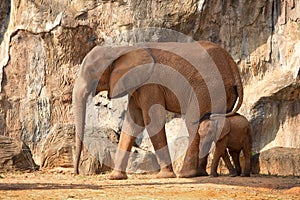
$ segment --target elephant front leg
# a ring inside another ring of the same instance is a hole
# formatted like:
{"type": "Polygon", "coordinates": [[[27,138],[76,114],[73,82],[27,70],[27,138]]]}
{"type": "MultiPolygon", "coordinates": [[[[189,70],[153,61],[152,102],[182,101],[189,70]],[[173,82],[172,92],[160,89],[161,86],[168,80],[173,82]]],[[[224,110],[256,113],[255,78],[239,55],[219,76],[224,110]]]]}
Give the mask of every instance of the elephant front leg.
{"type": "MultiPolygon", "coordinates": [[[[211,171],[210,176],[213,177],[217,177],[219,176],[217,172],[217,170],[219,163],[220,158],[223,157],[223,160],[225,156],[225,160],[224,160],[226,164],[226,167],[230,162],[229,158],[227,153],[227,156],[227,158],[224,154],[225,150],[227,152],[226,147],[227,142],[226,139],[228,138],[223,138],[223,139],[218,141],[216,144],[215,152],[214,153],[212,162],[211,167],[211,171]],[[227,162],[229,162],[229,163],[226,163],[227,162]]],[[[233,169],[233,166],[232,167],[233,169]]]]}
{"type": "Polygon", "coordinates": [[[111,174],[110,173],[109,179],[114,180],[118,180],[127,179],[126,169],[127,167],[128,161],[132,147],[135,141],[138,134],[142,132],[144,128],[144,124],[141,111],[140,109],[136,108],[136,107],[134,103],[135,102],[129,101],[128,110],[128,112],[126,112],[125,119],[123,124],[120,138],[118,146],[116,152],[114,165],[114,169],[111,174]]]}
{"type": "Polygon", "coordinates": [[[210,176],[213,177],[217,177],[219,176],[217,172],[217,170],[219,162],[221,155],[217,153],[214,153],[214,154],[211,166],[211,171],[210,176]]]}
{"type": "Polygon", "coordinates": [[[136,138],[123,132],[122,131],[118,147],[116,151],[115,160],[114,165],[115,163],[114,169],[110,175],[109,178],[111,180],[118,180],[127,179],[126,168],[127,166],[130,153],[132,147],[136,138]]]}
{"type": "Polygon", "coordinates": [[[172,163],[169,151],[167,144],[167,140],[165,130],[165,115],[166,115],[164,106],[161,105],[163,104],[157,104],[151,103],[150,106],[143,110],[143,114],[145,125],[146,123],[146,128],[150,137],[151,142],[154,148],[156,156],[158,163],[160,166],[160,171],[157,175],[157,178],[172,178],[176,177],[176,176],[173,170],[172,163]]]}
{"type": "Polygon", "coordinates": [[[206,170],[207,166],[208,155],[207,155],[204,157],[199,159],[199,165],[198,163],[199,171],[199,176],[208,176],[208,174],[206,170]]]}

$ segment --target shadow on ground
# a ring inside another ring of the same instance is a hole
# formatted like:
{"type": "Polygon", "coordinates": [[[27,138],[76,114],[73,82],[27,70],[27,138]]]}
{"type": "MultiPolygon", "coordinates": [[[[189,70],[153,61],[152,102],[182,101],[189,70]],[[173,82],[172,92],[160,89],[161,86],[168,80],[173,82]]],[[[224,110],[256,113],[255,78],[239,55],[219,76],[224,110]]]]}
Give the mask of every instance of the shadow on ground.
{"type": "MultiPolygon", "coordinates": [[[[226,185],[233,186],[249,187],[258,188],[258,187],[270,189],[282,190],[289,189],[295,187],[300,187],[300,178],[296,177],[284,177],[264,176],[260,176],[256,175],[248,178],[242,177],[233,177],[221,176],[216,178],[206,177],[200,177],[185,179],[146,179],[138,178],[140,179],[133,179],[117,181],[112,181],[106,180],[102,181],[98,181],[94,184],[86,182],[88,183],[76,183],[72,184],[68,183],[52,183],[48,182],[42,183],[0,183],[0,190],[9,190],[13,191],[20,190],[45,190],[82,189],[96,190],[116,188],[116,190],[119,188],[127,188],[141,186],[145,186],[158,187],[168,185],[172,185],[172,187],[184,187],[184,185],[188,185],[193,184],[199,185],[199,188],[208,184],[226,185]]],[[[73,182],[79,182],[78,180],[73,182]]]]}

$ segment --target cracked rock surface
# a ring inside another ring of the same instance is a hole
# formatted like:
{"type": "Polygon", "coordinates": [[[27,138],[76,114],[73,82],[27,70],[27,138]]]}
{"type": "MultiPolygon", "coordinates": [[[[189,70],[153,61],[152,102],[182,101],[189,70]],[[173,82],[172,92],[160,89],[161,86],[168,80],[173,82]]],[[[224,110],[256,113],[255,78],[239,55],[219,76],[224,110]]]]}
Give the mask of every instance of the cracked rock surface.
{"type": "MultiPolygon", "coordinates": [[[[72,113],[71,109],[73,84],[82,59],[95,46],[103,43],[112,44],[129,44],[139,41],[185,41],[183,37],[162,31],[162,28],[173,30],[196,40],[205,39],[216,43],[227,49],[239,66],[244,85],[244,102],[240,112],[250,120],[254,129],[253,153],[260,153],[277,147],[300,149],[300,85],[299,81],[300,71],[300,2],[295,0],[280,1],[276,0],[233,1],[203,0],[199,1],[191,0],[182,1],[176,0],[157,1],[151,0],[90,1],[80,0],[55,1],[49,0],[5,0],[0,3],[0,135],[21,140],[30,148],[35,162],[41,166],[71,166],[74,148],[73,144],[74,134],[72,113]],[[64,148],[53,141],[53,134],[58,134],[63,144],[72,145],[64,148]],[[129,30],[141,30],[134,34],[122,34],[129,30]],[[150,27],[157,27],[154,29],[145,29],[150,27]],[[61,156],[62,159],[52,159],[61,156]]],[[[102,94],[94,99],[95,120],[94,124],[104,132],[120,132],[121,121],[126,105],[126,98],[110,101],[102,94]]],[[[187,136],[174,137],[171,132],[180,130],[183,123],[176,119],[170,121],[167,127],[169,140],[173,142],[170,146],[171,154],[176,155],[183,151],[187,136]]],[[[97,171],[92,166],[99,165],[87,154],[84,170],[88,173],[97,171]]],[[[151,151],[151,147],[146,139],[142,145],[146,151],[151,151]]],[[[286,175],[292,175],[296,170],[292,166],[286,170],[286,175]]],[[[106,154],[108,159],[112,159],[114,153],[106,154]]],[[[135,158],[145,158],[144,154],[135,158]]]]}

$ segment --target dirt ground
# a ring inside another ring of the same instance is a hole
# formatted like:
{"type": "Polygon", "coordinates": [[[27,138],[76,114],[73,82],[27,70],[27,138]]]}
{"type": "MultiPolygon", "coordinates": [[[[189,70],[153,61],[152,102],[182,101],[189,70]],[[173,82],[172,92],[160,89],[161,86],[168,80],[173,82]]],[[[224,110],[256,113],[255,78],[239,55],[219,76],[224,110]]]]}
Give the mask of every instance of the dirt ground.
{"type": "Polygon", "coordinates": [[[71,200],[78,199],[173,199],[226,199],[259,200],[263,199],[278,200],[300,199],[300,177],[285,177],[263,176],[254,175],[250,178],[221,176],[216,178],[207,177],[185,178],[161,179],[156,179],[154,175],[130,175],[128,180],[117,181],[107,180],[107,174],[94,176],[90,176],[84,175],[74,176],[70,173],[44,172],[25,173],[23,172],[17,172],[13,173],[4,173],[0,174],[0,199],[20,199],[24,200],[33,199],[67,199],[71,200]]]}

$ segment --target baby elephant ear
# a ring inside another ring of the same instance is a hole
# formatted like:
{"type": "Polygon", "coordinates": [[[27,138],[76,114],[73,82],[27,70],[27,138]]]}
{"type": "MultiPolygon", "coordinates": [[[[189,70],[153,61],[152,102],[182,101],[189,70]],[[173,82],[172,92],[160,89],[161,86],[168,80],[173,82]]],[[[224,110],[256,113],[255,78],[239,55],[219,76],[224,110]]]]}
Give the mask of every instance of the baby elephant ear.
{"type": "Polygon", "coordinates": [[[208,134],[210,126],[210,122],[211,124],[210,120],[206,120],[202,121],[199,125],[198,133],[200,136],[202,138],[206,137],[208,134]]]}
{"type": "Polygon", "coordinates": [[[147,50],[142,48],[123,49],[127,47],[120,47],[115,49],[115,53],[120,55],[113,63],[113,68],[109,79],[110,95],[111,98],[123,96],[129,92],[141,86],[148,81],[153,72],[154,68],[154,61],[152,57],[147,50]]]}
{"type": "Polygon", "coordinates": [[[200,158],[204,158],[206,155],[210,153],[214,140],[215,142],[217,123],[216,125],[216,121],[211,120],[207,119],[209,120],[205,120],[200,123],[198,132],[200,136],[200,149],[199,156],[200,158]]]}
{"type": "Polygon", "coordinates": [[[222,139],[228,134],[229,134],[231,128],[230,126],[230,122],[226,117],[223,122],[219,121],[218,120],[217,129],[217,133],[219,133],[219,138],[218,136],[216,137],[217,141],[222,139]]]}

